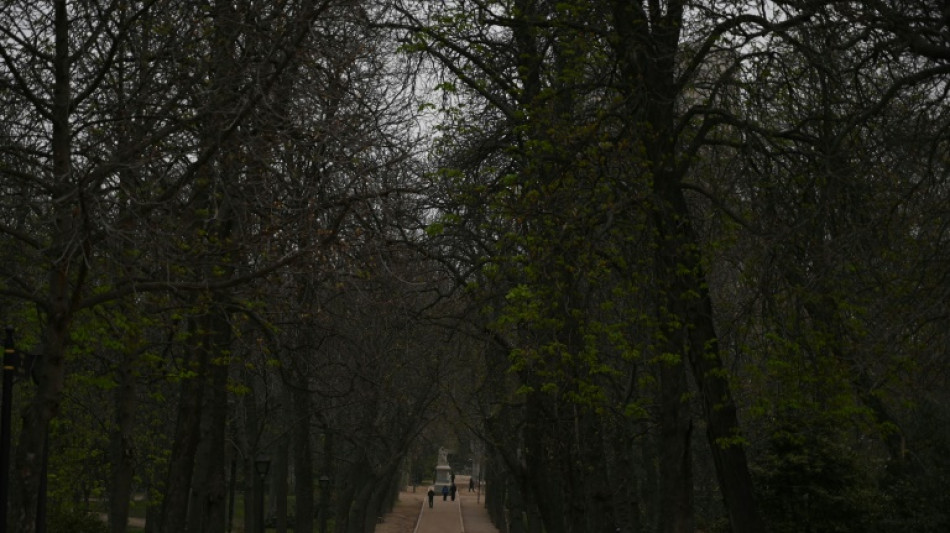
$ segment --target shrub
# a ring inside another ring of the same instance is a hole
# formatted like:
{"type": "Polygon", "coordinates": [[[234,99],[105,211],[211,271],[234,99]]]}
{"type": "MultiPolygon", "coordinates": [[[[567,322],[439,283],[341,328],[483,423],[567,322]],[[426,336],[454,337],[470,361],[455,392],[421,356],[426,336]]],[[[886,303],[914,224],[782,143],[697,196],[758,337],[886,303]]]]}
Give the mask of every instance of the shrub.
{"type": "Polygon", "coordinates": [[[91,513],[86,510],[68,506],[55,506],[50,511],[48,518],[48,533],[108,533],[109,530],[106,524],[95,514],[91,513]]]}

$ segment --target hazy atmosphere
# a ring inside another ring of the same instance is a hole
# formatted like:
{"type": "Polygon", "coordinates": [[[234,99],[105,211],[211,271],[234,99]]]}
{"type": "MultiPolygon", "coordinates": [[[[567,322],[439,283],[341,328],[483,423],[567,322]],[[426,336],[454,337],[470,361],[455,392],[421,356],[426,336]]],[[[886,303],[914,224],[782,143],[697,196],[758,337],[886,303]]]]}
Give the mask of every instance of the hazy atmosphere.
{"type": "Polygon", "coordinates": [[[950,6],[942,0],[0,0],[0,324],[4,347],[0,419],[0,533],[412,533],[416,516],[446,516],[443,533],[755,533],[934,533],[950,531],[950,6]],[[410,518],[403,527],[383,518],[408,505],[410,518]]]}

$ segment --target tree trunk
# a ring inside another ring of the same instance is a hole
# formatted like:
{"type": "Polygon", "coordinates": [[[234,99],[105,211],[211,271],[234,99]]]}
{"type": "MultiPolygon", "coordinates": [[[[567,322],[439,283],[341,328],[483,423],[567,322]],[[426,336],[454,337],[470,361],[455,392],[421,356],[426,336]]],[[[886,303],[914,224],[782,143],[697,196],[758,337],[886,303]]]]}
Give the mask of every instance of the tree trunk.
{"type": "Polygon", "coordinates": [[[337,529],[342,533],[362,533],[366,502],[368,498],[369,485],[372,475],[365,463],[365,456],[353,457],[356,461],[347,472],[348,479],[352,480],[349,486],[340,495],[338,504],[340,511],[337,522],[337,529]]]}
{"type": "Polygon", "coordinates": [[[676,60],[684,14],[685,1],[679,0],[668,1],[665,11],[648,13],[637,9],[633,3],[612,0],[617,34],[616,48],[620,57],[623,89],[632,102],[647,102],[645,106],[632,105],[627,111],[631,124],[648,124],[647,132],[631,131],[636,137],[633,144],[644,146],[646,159],[653,171],[652,180],[657,205],[655,215],[659,261],[658,279],[665,293],[662,297],[670,317],[688,329],[687,344],[672,347],[671,354],[687,357],[700,391],[709,442],[728,514],[734,533],[760,533],[766,530],[753,496],[752,484],[730,388],[721,359],[713,319],[713,312],[697,240],[690,225],[690,215],[681,186],[683,169],[678,167],[674,113],[677,95],[676,60]]]}
{"type": "Polygon", "coordinates": [[[643,483],[635,465],[636,461],[635,457],[636,453],[633,440],[630,436],[633,432],[626,424],[619,424],[610,431],[606,431],[608,435],[604,444],[608,477],[612,488],[611,497],[614,510],[617,528],[626,532],[639,532],[645,530],[640,516],[642,504],[639,488],[643,483]]]}
{"type": "Polygon", "coordinates": [[[507,479],[510,474],[503,469],[495,466],[497,460],[495,452],[488,450],[487,460],[480,474],[477,498],[481,499],[490,517],[492,523],[501,531],[507,531],[508,527],[505,518],[505,502],[506,488],[508,483],[507,479]]]}
{"type": "Polygon", "coordinates": [[[505,506],[507,529],[507,533],[526,533],[528,530],[526,522],[527,513],[523,494],[524,484],[517,481],[513,475],[506,476],[507,483],[505,490],[506,497],[505,502],[505,506]]]}
{"type": "MultiPolygon", "coordinates": [[[[684,297],[680,288],[673,280],[677,279],[679,240],[665,236],[663,227],[659,233],[657,265],[657,278],[660,282],[658,319],[660,323],[660,332],[658,372],[659,376],[659,454],[658,526],[661,533],[691,533],[695,530],[691,446],[692,423],[688,400],[689,392],[686,370],[686,361],[690,347],[687,332],[690,322],[683,320],[688,318],[675,307],[684,297]]],[[[659,224],[668,224],[666,217],[658,216],[659,224]]]]}
{"type": "MultiPolygon", "coordinates": [[[[208,351],[201,346],[190,346],[191,357],[187,366],[197,373],[195,377],[187,378],[182,381],[175,435],[166,478],[159,533],[180,533],[186,530],[189,503],[195,464],[195,459],[201,435],[201,424],[203,403],[204,382],[201,378],[207,371],[207,363],[208,351]]],[[[193,335],[197,335],[199,327],[193,319],[189,324],[193,335]]]]}
{"type": "Polygon", "coordinates": [[[244,531],[251,532],[256,531],[257,519],[257,481],[257,477],[254,466],[254,458],[261,452],[259,439],[259,430],[261,422],[258,409],[255,391],[255,383],[247,381],[248,392],[243,397],[245,415],[244,420],[245,426],[241,432],[242,448],[245,455],[241,469],[243,473],[243,489],[244,521],[243,525],[244,531]]]}
{"type": "Polygon", "coordinates": [[[330,500],[331,493],[336,482],[333,478],[332,471],[332,467],[334,455],[334,439],[333,434],[325,424],[323,430],[323,457],[322,472],[330,478],[330,482],[325,486],[320,486],[320,533],[327,533],[327,529],[328,521],[331,513],[330,500]]]}
{"type": "Polygon", "coordinates": [[[691,436],[692,424],[689,412],[685,366],[682,360],[671,362],[660,360],[660,412],[659,467],[660,472],[658,496],[659,500],[659,532],[664,533],[694,533],[693,477],[691,451],[691,436]]]}
{"type": "Polygon", "coordinates": [[[288,503],[289,450],[289,437],[285,436],[281,440],[277,448],[277,452],[275,457],[274,470],[272,477],[273,487],[273,498],[276,521],[276,533],[287,533],[288,503]]]}
{"type": "Polygon", "coordinates": [[[687,207],[681,189],[668,191],[671,206],[676,214],[677,221],[678,235],[670,237],[680,242],[672,263],[679,266],[681,274],[676,276],[669,295],[675,300],[667,302],[690,326],[688,356],[691,369],[700,391],[704,416],[707,427],[707,436],[725,505],[734,533],[759,533],[768,530],[759,513],[744,447],[736,409],[726,371],[723,366],[713,319],[713,309],[698,251],[698,243],[692,234],[687,207]]]}
{"type": "MultiPolygon", "coordinates": [[[[526,424],[523,432],[525,469],[530,475],[521,477],[527,484],[521,488],[525,510],[532,514],[538,514],[543,521],[544,530],[550,533],[565,533],[566,516],[567,510],[564,504],[559,476],[562,470],[562,465],[558,464],[558,451],[555,440],[556,427],[552,421],[557,417],[544,409],[553,409],[552,405],[545,403],[547,398],[540,393],[533,393],[528,395],[525,402],[526,416],[526,424]]],[[[532,519],[528,523],[529,531],[533,531],[541,525],[540,520],[532,519]]],[[[525,374],[522,378],[526,384],[538,379],[525,374]]],[[[569,470],[572,465],[565,465],[569,470]]]]}
{"type": "Polygon", "coordinates": [[[110,504],[109,515],[110,532],[115,533],[126,533],[132,492],[133,474],[133,426],[135,421],[136,395],[135,378],[133,374],[134,358],[129,354],[121,354],[117,369],[117,379],[118,385],[115,392],[116,427],[111,436],[111,482],[109,497],[110,504]]]}
{"type": "Polygon", "coordinates": [[[71,83],[69,67],[69,20],[66,0],[55,0],[53,7],[54,34],[52,128],[52,171],[55,184],[52,191],[55,221],[53,235],[47,254],[49,261],[49,282],[42,354],[37,364],[37,390],[32,402],[23,412],[21,433],[15,456],[15,469],[12,477],[16,487],[11,513],[13,531],[17,533],[33,533],[36,528],[36,512],[43,468],[43,451],[47,445],[49,423],[59,410],[65,382],[65,356],[69,327],[84,280],[85,261],[75,261],[83,249],[80,218],[82,211],[79,195],[73,182],[71,157],[72,135],[70,124],[71,83]]]}
{"type": "Polygon", "coordinates": [[[378,482],[372,487],[367,503],[366,512],[364,518],[364,525],[363,529],[364,533],[373,533],[375,529],[376,524],[385,512],[384,503],[386,499],[386,495],[391,489],[395,472],[387,472],[378,478],[378,482]]]}
{"type": "Polygon", "coordinates": [[[146,510],[146,524],[144,530],[145,533],[159,533],[159,526],[161,518],[161,509],[157,506],[150,506],[146,510]]]}
{"type": "Polygon", "coordinates": [[[293,430],[294,446],[295,496],[296,504],[294,533],[312,533],[314,525],[314,475],[310,425],[311,418],[309,393],[299,388],[294,388],[292,393],[294,404],[294,426],[293,430]]]}
{"type": "MultiPolygon", "coordinates": [[[[227,396],[228,364],[213,354],[208,369],[209,377],[202,380],[205,384],[204,405],[200,432],[202,436],[195,462],[195,477],[192,491],[192,504],[189,509],[188,531],[206,533],[224,533],[226,522],[226,470],[227,466],[226,441],[228,407],[227,396]]],[[[227,319],[216,314],[208,317],[205,327],[209,344],[206,348],[216,355],[229,344],[230,332],[227,319]]]]}

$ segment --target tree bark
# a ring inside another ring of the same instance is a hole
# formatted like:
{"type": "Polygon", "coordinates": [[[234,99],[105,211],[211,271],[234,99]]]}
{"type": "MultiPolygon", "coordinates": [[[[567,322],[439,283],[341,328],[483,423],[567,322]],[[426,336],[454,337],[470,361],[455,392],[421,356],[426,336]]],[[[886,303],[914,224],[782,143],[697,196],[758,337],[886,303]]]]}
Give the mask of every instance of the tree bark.
{"type": "Polygon", "coordinates": [[[70,123],[71,86],[69,51],[69,20],[66,0],[55,0],[53,6],[54,37],[52,127],[52,169],[54,184],[51,192],[55,219],[53,235],[47,254],[50,266],[42,355],[37,362],[37,389],[32,403],[23,411],[20,438],[15,455],[15,468],[12,478],[16,485],[11,513],[13,531],[17,533],[33,533],[36,528],[36,511],[43,467],[43,450],[47,447],[48,425],[60,408],[65,381],[65,354],[69,336],[69,326],[77,305],[78,294],[84,282],[85,262],[76,260],[82,250],[81,217],[82,209],[77,188],[73,183],[71,158],[72,134],[70,123]]]}
{"type": "MultiPolygon", "coordinates": [[[[196,376],[185,378],[182,383],[174,441],[166,478],[160,525],[158,531],[162,533],[180,533],[186,530],[189,502],[195,466],[195,459],[201,435],[201,423],[203,407],[204,382],[202,378],[207,372],[209,354],[206,348],[199,345],[192,345],[184,365],[194,372],[196,376]]],[[[196,337],[200,327],[192,318],[189,328],[196,337]]]]}
{"type": "Polygon", "coordinates": [[[283,436],[278,446],[274,466],[274,471],[272,476],[273,488],[273,498],[276,521],[276,533],[287,533],[288,505],[289,450],[289,436],[283,436]]]}
{"type": "MultiPolygon", "coordinates": [[[[195,478],[192,491],[192,504],[189,510],[189,532],[224,533],[226,522],[226,500],[227,494],[226,477],[227,459],[226,448],[227,416],[228,412],[227,395],[228,366],[224,358],[213,357],[208,369],[210,376],[204,379],[205,384],[204,407],[200,431],[202,436],[195,462],[195,478]]],[[[228,322],[225,318],[215,315],[207,320],[208,336],[211,344],[208,348],[217,354],[223,346],[227,346],[230,337],[228,322]]]]}
{"type": "Polygon", "coordinates": [[[323,424],[323,457],[322,472],[330,478],[329,484],[320,487],[320,533],[326,533],[329,519],[331,515],[331,494],[337,482],[333,479],[332,468],[335,450],[335,443],[334,434],[326,424],[323,424]]]}
{"type": "Polygon", "coordinates": [[[256,530],[257,510],[257,481],[257,476],[254,466],[254,460],[261,451],[259,439],[259,429],[262,422],[257,403],[257,395],[255,389],[257,384],[249,380],[245,383],[248,388],[247,393],[243,395],[242,400],[245,414],[243,418],[244,426],[240,431],[241,447],[244,459],[241,463],[241,470],[243,474],[243,499],[244,513],[243,530],[250,532],[256,530]]]}
{"type": "Polygon", "coordinates": [[[112,467],[109,498],[110,503],[109,516],[110,532],[115,533],[125,533],[127,530],[134,472],[133,467],[133,434],[137,402],[135,380],[133,371],[134,359],[130,354],[122,354],[116,371],[118,385],[115,392],[115,427],[111,437],[111,463],[112,467]]]}
{"type": "Polygon", "coordinates": [[[314,473],[310,426],[311,418],[309,393],[299,388],[294,388],[292,393],[294,410],[293,442],[294,458],[296,511],[294,533],[312,533],[314,526],[314,473]]]}
{"type": "Polygon", "coordinates": [[[682,191],[683,168],[678,167],[674,113],[677,94],[676,77],[676,55],[679,48],[680,29],[684,22],[684,1],[669,0],[664,11],[647,13],[632,3],[612,0],[614,19],[617,29],[616,48],[620,57],[623,88],[631,102],[628,112],[630,124],[646,123],[649,127],[647,133],[633,132],[645,149],[646,159],[653,169],[652,182],[656,203],[654,216],[659,260],[658,280],[665,293],[662,298],[670,318],[684,325],[688,332],[683,345],[669,345],[670,353],[687,358],[701,395],[707,435],[726,509],[735,533],[761,533],[767,530],[757,508],[735,407],[725,369],[722,364],[713,318],[713,310],[697,240],[690,225],[690,213],[682,191]]]}
{"type": "Polygon", "coordinates": [[[686,203],[679,188],[671,192],[673,208],[678,215],[681,244],[675,260],[682,274],[676,277],[670,294],[676,299],[668,303],[689,325],[688,355],[690,366],[700,392],[707,429],[707,437],[727,512],[734,532],[739,533],[760,533],[768,530],[759,513],[737,413],[726,370],[723,366],[713,319],[713,309],[698,251],[699,244],[691,233],[686,203]]]}
{"type": "Polygon", "coordinates": [[[660,360],[660,397],[659,401],[660,411],[659,465],[660,473],[658,493],[659,501],[659,532],[664,533],[694,533],[695,529],[693,493],[693,478],[691,448],[692,423],[689,411],[685,364],[681,359],[676,361],[660,360]]]}

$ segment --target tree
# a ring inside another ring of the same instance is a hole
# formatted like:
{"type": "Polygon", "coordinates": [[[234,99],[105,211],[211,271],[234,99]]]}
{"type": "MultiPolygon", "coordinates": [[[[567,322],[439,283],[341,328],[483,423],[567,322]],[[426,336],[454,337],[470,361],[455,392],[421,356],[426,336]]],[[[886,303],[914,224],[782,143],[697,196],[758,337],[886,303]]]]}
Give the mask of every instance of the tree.
{"type": "MultiPolygon", "coordinates": [[[[768,438],[783,441],[789,424],[811,434],[800,438],[816,447],[804,455],[838,451],[835,457],[823,457],[823,462],[847,465],[852,459],[843,449],[865,449],[865,471],[874,471],[874,484],[905,470],[908,439],[901,428],[911,419],[897,414],[904,363],[930,359],[908,344],[900,329],[917,320],[929,297],[917,292],[919,276],[905,269],[922,257],[913,227],[922,219],[941,220],[941,210],[917,210],[917,193],[941,196],[931,151],[944,142],[939,124],[947,114],[938,94],[946,68],[909,56],[891,24],[834,4],[812,15],[812,23],[769,43],[771,53],[750,64],[743,91],[751,100],[740,104],[752,125],[739,151],[744,179],[737,190],[738,212],[749,216],[748,239],[760,252],[747,249],[742,267],[758,302],[752,306],[767,323],[748,317],[749,334],[768,340],[752,342],[763,365],[759,367],[770,383],[754,412],[769,416],[778,429],[768,438]],[[846,434],[836,434],[836,446],[829,446],[826,425],[855,428],[867,437],[873,435],[877,449],[846,434]],[[907,307],[905,298],[911,293],[918,305],[907,307]]],[[[868,490],[847,503],[852,506],[880,509],[882,494],[868,490]]],[[[808,486],[816,509],[827,489],[819,484],[830,480],[816,475],[812,486],[798,481],[796,491],[808,486]]],[[[841,512],[825,514],[821,520],[839,520],[841,512]]],[[[839,470],[840,477],[853,487],[858,483],[839,470]]]]}
{"type": "MultiPolygon", "coordinates": [[[[242,130],[253,110],[272,103],[277,81],[293,72],[298,50],[310,33],[312,21],[334,4],[327,2],[303,2],[261,14],[260,26],[244,25],[235,5],[204,18],[201,5],[103,2],[73,4],[59,0],[39,5],[17,3],[4,10],[2,24],[3,94],[15,112],[8,115],[13,142],[4,145],[4,178],[33,209],[4,225],[3,233],[20,256],[36,267],[5,276],[4,294],[36,304],[44,323],[37,398],[26,412],[17,457],[20,501],[15,519],[17,531],[31,531],[40,473],[39,461],[46,443],[46,427],[59,409],[67,373],[65,358],[74,319],[84,310],[149,291],[190,291],[197,296],[190,303],[205,320],[192,323],[201,373],[220,351],[228,331],[219,306],[226,305],[223,290],[280,267],[301,254],[300,246],[281,257],[263,256],[251,247],[273,238],[273,218],[240,226],[243,248],[236,245],[236,217],[256,208],[222,201],[233,190],[216,179],[238,175],[234,149],[250,142],[242,130]],[[236,43],[248,45],[246,57],[236,58],[236,43]],[[129,248],[128,243],[150,243],[151,249],[129,248]],[[239,269],[228,258],[242,261],[239,269]],[[171,239],[154,239],[165,232],[171,239]]],[[[348,210],[345,201],[333,200],[326,210],[331,229],[348,210]]],[[[176,484],[191,483],[186,465],[193,459],[187,445],[176,484]]],[[[307,209],[289,212],[291,216],[308,217],[307,209]]],[[[303,247],[316,245],[309,237],[302,238],[303,247]]]]}
{"type": "MultiPolygon", "coordinates": [[[[544,479],[558,470],[554,464],[576,464],[576,459],[530,464],[559,446],[555,441],[545,444],[543,435],[560,435],[558,418],[575,409],[602,405],[600,375],[633,370],[622,354],[647,354],[657,363],[662,455],[660,501],[672,507],[659,511],[665,531],[692,531],[691,426],[687,396],[686,364],[699,387],[710,446],[734,529],[761,531],[729,382],[724,375],[699,243],[690,226],[691,213],[682,188],[694,150],[685,135],[694,135],[693,114],[682,112],[681,99],[704,56],[703,49],[683,68],[680,29],[687,23],[686,6],[676,1],[643,9],[635,4],[518,2],[507,9],[499,4],[474,3],[405,24],[418,32],[412,44],[438,61],[468,89],[459,102],[476,110],[491,109],[475,143],[455,143],[455,159],[482,176],[477,186],[500,223],[488,230],[498,236],[490,260],[511,269],[501,316],[516,327],[506,328],[516,369],[522,379],[529,425],[524,446],[536,452],[525,455],[535,500],[550,531],[585,529],[563,510],[593,489],[567,493],[587,476],[574,471],[566,484],[544,479]],[[640,324],[598,320],[597,305],[617,305],[617,289],[635,290],[647,272],[657,285],[641,308],[628,309],[634,316],[651,316],[640,324]],[[632,243],[645,242],[657,254],[647,261],[632,243]]],[[[698,22],[691,37],[702,43],[744,23],[738,16],[719,23],[711,17],[698,22]]],[[[598,434],[600,427],[583,428],[583,435],[598,434]]],[[[565,449],[568,457],[585,452],[565,449]]]]}

